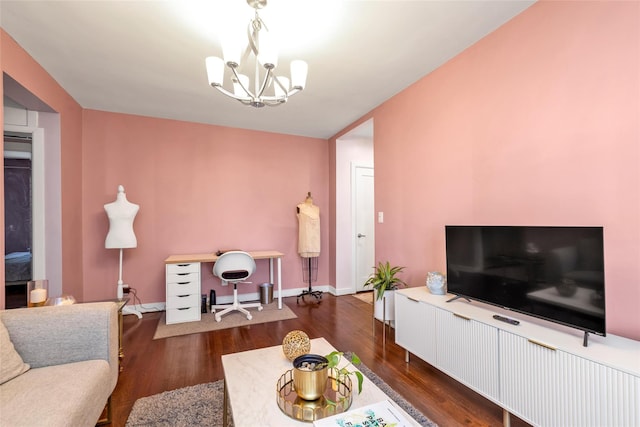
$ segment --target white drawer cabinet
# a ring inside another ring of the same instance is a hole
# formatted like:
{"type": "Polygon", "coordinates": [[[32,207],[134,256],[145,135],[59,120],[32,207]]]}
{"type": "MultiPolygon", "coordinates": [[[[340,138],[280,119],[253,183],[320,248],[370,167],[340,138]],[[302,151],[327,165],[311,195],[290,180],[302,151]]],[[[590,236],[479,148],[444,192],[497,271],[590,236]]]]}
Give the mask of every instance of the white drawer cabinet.
{"type": "Polygon", "coordinates": [[[166,323],[168,324],[201,320],[201,292],[200,269],[200,263],[186,263],[184,264],[166,264],[166,323]]]}
{"type": "Polygon", "coordinates": [[[582,333],[576,330],[523,315],[501,312],[498,308],[477,302],[458,301],[447,303],[454,295],[432,295],[425,287],[396,290],[396,335],[398,344],[454,378],[487,397],[509,412],[536,426],[605,426],[636,427],[640,425],[640,342],[612,335],[606,337],[590,336],[588,347],[582,347],[582,333]],[[424,331],[435,330],[435,341],[428,344],[436,349],[436,355],[424,353],[425,338],[424,331]],[[519,318],[520,325],[513,325],[498,321],[492,317],[497,313],[519,318]]]}
{"type": "Polygon", "coordinates": [[[435,365],[436,355],[436,345],[435,314],[436,308],[423,302],[400,293],[396,293],[395,298],[395,327],[396,333],[395,338],[396,342],[406,350],[414,354],[418,357],[430,363],[435,365]]]}

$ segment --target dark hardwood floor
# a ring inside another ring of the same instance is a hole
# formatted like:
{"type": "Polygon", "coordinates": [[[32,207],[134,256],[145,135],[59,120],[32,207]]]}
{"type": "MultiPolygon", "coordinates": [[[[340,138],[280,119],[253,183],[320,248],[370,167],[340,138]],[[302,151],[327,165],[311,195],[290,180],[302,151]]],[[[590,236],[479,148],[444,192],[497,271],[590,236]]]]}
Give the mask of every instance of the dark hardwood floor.
{"type": "MultiPolygon", "coordinates": [[[[353,296],[336,297],[324,293],[321,303],[296,304],[296,297],[282,299],[299,316],[294,319],[157,340],[152,339],[161,313],[146,313],[141,321],[135,316],[125,315],[123,339],[124,352],[123,369],[112,397],[112,410],[113,426],[124,426],[136,399],[169,390],[223,379],[220,355],[281,344],[285,334],[294,329],[304,330],[311,338],[324,337],[339,350],[356,352],[363,362],[416,407],[440,426],[502,426],[502,409],[414,356],[405,364],[405,351],[394,343],[393,329],[386,337],[386,344],[383,346],[381,322],[375,321],[376,332],[374,336],[372,317],[373,306],[353,296]]],[[[512,427],[528,425],[512,415],[511,420],[512,427]]]]}

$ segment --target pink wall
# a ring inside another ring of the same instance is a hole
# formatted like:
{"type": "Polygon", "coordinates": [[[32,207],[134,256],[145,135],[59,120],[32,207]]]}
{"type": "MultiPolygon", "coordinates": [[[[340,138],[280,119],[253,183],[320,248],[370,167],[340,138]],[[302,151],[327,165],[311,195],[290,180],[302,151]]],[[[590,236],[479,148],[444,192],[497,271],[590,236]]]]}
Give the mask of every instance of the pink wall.
{"type": "MultiPolygon", "coordinates": [[[[37,63],[6,33],[0,29],[0,68],[47,105],[60,114],[62,151],[61,155],[62,217],[62,260],[63,292],[83,300],[82,263],[78,262],[83,252],[82,229],[82,208],[81,191],[82,185],[81,166],[82,144],[82,109],[46,71],[37,63]]],[[[0,303],[0,307],[4,307],[4,292],[0,303]]],[[[4,209],[1,210],[0,216],[4,221],[4,209]]],[[[1,268],[4,277],[4,263],[1,268]]],[[[3,187],[0,191],[3,200],[3,187]]]]}
{"type": "MultiPolygon", "coordinates": [[[[241,248],[247,250],[275,249],[283,252],[283,289],[304,287],[300,259],[297,254],[297,228],[296,207],[310,190],[322,213],[328,210],[328,152],[326,140],[251,131],[90,110],[85,110],[83,122],[83,191],[84,251],[83,256],[85,292],[86,300],[114,297],[118,273],[118,251],[104,249],[104,240],[109,227],[103,204],[114,201],[119,183],[124,185],[129,201],[141,205],[134,224],[139,247],[124,251],[123,280],[136,289],[143,302],[160,302],[165,300],[164,259],[171,254],[214,252],[219,249],[241,248]]],[[[211,272],[212,265],[204,265],[202,272],[203,292],[215,286],[219,295],[223,294],[211,272]]],[[[328,250],[320,256],[318,284],[329,284],[328,250]]],[[[251,281],[257,284],[268,281],[268,261],[258,261],[258,271],[251,281]]],[[[328,248],[328,215],[321,215],[323,247],[328,248]]]]}
{"type": "Polygon", "coordinates": [[[407,266],[407,277],[412,286],[423,286],[427,271],[445,269],[444,224],[603,225],[605,230],[607,324],[609,333],[640,339],[640,127],[639,2],[540,2],[374,111],[375,129],[376,211],[385,211],[385,223],[376,225],[376,258],[407,266]]]}

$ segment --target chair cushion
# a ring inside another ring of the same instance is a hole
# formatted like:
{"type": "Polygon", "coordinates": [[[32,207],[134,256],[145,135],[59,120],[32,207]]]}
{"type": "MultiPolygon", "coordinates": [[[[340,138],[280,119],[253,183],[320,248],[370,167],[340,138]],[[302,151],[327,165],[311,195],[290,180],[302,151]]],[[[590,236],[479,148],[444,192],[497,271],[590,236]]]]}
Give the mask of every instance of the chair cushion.
{"type": "Polygon", "coordinates": [[[8,331],[0,318],[0,385],[22,374],[30,369],[30,365],[24,363],[22,357],[17,352],[10,338],[8,331]]]}

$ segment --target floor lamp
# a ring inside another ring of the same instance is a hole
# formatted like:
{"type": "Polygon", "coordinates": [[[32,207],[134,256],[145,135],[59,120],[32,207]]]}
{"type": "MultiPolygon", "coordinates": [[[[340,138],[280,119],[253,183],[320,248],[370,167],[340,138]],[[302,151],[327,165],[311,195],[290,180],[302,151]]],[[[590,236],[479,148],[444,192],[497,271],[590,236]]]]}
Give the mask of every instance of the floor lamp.
{"type": "MultiPolygon", "coordinates": [[[[119,185],[116,201],[103,205],[109,219],[109,231],[105,240],[105,248],[110,249],[119,249],[119,273],[117,285],[117,298],[121,300],[124,296],[124,283],[122,279],[123,251],[126,248],[133,248],[137,247],[137,240],[133,228],[133,223],[136,215],[139,209],[138,205],[128,201],[125,194],[124,187],[119,185]]],[[[136,314],[138,318],[142,318],[141,312],[129,306],[125,306],[122,313],[129,313],[136,314]]]]}

